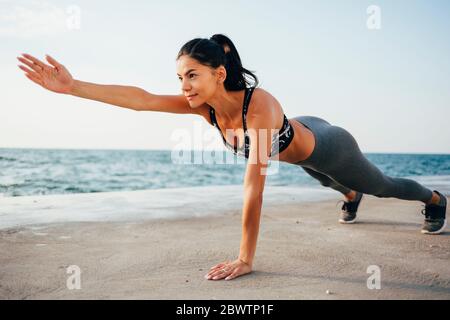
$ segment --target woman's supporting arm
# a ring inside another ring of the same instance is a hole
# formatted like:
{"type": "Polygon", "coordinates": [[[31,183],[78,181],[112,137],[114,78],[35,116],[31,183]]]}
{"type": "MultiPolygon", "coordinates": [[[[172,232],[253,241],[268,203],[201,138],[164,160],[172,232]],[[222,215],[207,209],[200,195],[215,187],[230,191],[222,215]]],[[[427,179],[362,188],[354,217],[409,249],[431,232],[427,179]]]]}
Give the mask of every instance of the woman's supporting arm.
{"type": "Polygon", "coordinates": [[[239,258],[233,261],[226,261],[211,268],[207,275],[207,279],[212,279],[217,280],[222,279],[229,280],[251,272],[256,251],[258,235],[259,231],[264,188],[268,166],[269,156],[271,152],[271,138],[273,130],[273,118],[269,116],[271,106],[266,105],[258,110],[256,102],[253,106],[253,115],[247,119],[248,128],[248,132],[250,139],[250,148],[244,180],[244,197],[242,215],[242,233],[240,245],[239,258]]]}
{"type": "Polygon", "coordinates": [[[261,210],[263,201],[263,197],[259,190],[246,189],[244,192],[244,202],[242,216],[242,231],[239,254],[239,259],[252,267],[256,250],[260,224],[261,210]]]}
{"type": "MultiPolygon", "coordinates": [[[[242,260],[252,266],[256,250],[257,240],[259,231],[261,211],[263,200],[263,195],[269,158],[271,143],[270,135],[268,133],[272,130],[264,128],[254,129],[256,128],[249,128],[250,142],[251,140],[249,158],[247,162],[246,171],[244,179],[244,196],[242,218],[242,234],[239,257],[242,260]]],[[[265,122],[269,120],[261,120],[265,122]]]]}

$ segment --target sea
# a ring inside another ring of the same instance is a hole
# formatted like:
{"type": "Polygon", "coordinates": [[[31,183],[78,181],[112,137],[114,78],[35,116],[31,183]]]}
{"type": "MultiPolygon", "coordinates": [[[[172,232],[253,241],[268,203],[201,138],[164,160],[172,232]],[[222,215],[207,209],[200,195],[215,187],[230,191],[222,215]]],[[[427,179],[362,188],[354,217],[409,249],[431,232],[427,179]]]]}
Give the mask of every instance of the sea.
{"type": "MultiPolygon", "coordinates": [[[[194,161],[193,159],[205,159],[203,151],[185,151],[182,162],[179,155],[174,156],[173,150],[119,150],[0,148],[0,197],[19,197],[24,196],[106,192],[197,187],[242,185],[245,173],[245,160],[231,162],[194,161]]],[[[388,176],[414,179],[428,187],[439,190],[442,194],[450,195],[450,154],[403,154],[381,153],[365,153],[364,155],[383,172],[388,176]]],[[[311,177],[299,166],[277,161],[276,167],[271,163],[273,170],[266,178],[266,185],[277,186],[320,187],[319,182],[311,177]]],[[[231,152],[224,150],[223,159],[231,152]]]]}

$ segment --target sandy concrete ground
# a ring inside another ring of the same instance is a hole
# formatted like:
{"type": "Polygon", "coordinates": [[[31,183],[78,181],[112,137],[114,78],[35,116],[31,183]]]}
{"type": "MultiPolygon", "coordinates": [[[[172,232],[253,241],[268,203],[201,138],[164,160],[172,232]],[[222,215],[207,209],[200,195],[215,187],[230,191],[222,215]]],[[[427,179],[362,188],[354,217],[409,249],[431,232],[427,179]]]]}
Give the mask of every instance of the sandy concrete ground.
{"type": "Polygon", "coordinates": [[[17,227],[0,230],[0,298],[5,299],[450,299],[450,231],[438,236],[422,235],[420,229],[423,220],[421,203],[394,199],[382,199],[366,195],[360,206],[358,224],[342,225],[337,222],[340,205],[336,206],[336,200],[285,205],[276,207],[264,206],[256,256],[252,273],[229,281],[205,280],[204,276],[210,267],[224,260],[237,258],[241,231],[240,210],[234,209],[219,217],[203,217],[165,221],[161,220],[120,222],[76,222],[17,227]],[[81,271],[81,289],[68,290],[67,285],[67,267],[77,265],[81,271]],[[372,275],[366,272],[370,265],[379,266],[381,289],[367,289],[367,279],[372,275]]]}

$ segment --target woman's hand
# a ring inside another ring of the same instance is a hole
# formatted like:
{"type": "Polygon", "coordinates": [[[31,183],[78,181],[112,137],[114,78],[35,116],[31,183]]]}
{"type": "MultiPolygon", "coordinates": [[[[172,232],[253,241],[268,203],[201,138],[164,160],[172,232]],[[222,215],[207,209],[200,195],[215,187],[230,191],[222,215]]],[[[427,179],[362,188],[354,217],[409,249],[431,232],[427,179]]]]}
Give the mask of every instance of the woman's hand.
{"type": "Polygon", "coordinates": [[[205,278],[209,280],[220,280],[224,278],[226,280],[230,280],[242,275],[252,272],[252,266],[239,259],[233,261],[226,261],[215,266],[211,268],[205,278]]]}
{"type": "Polygon", "coordinates": [[[27,66],[19,65],[19,68],[25,71],[25,75],[32,81],[49,90],[54,92],[67,94],[71,92],[74,80],[70,73],[64,66],[48,55],[46,55],[46,60],[52,65],[48,65],[36,58],[28,54],[22,54],[23,57],[16,57],[20,61],[27,66]]]}

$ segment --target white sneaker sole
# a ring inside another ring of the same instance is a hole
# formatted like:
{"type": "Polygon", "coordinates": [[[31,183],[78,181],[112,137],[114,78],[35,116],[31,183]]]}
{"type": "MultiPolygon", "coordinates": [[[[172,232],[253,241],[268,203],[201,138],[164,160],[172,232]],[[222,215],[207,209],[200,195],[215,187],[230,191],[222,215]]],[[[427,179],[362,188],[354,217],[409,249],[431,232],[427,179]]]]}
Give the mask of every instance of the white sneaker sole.
{"type": "Polygon", "coordinates": [[[358,219],[357,218],[356,216],[355,219],[346,221],[346,220],[339,219],[339,223],[344,224],[351,224],[356,223],[354,222],[358,219]]]}
{"type": "Polygon", "coordinates": [[[434,235],[435,234],[439,234],[443,232],[446,227],[447,223],[447,221],[445,218],[443,226],[438,230],[433,232],[432,232],[425,230],[421,230],[421,233],[424,234],[430,234],[434,235]]]}

